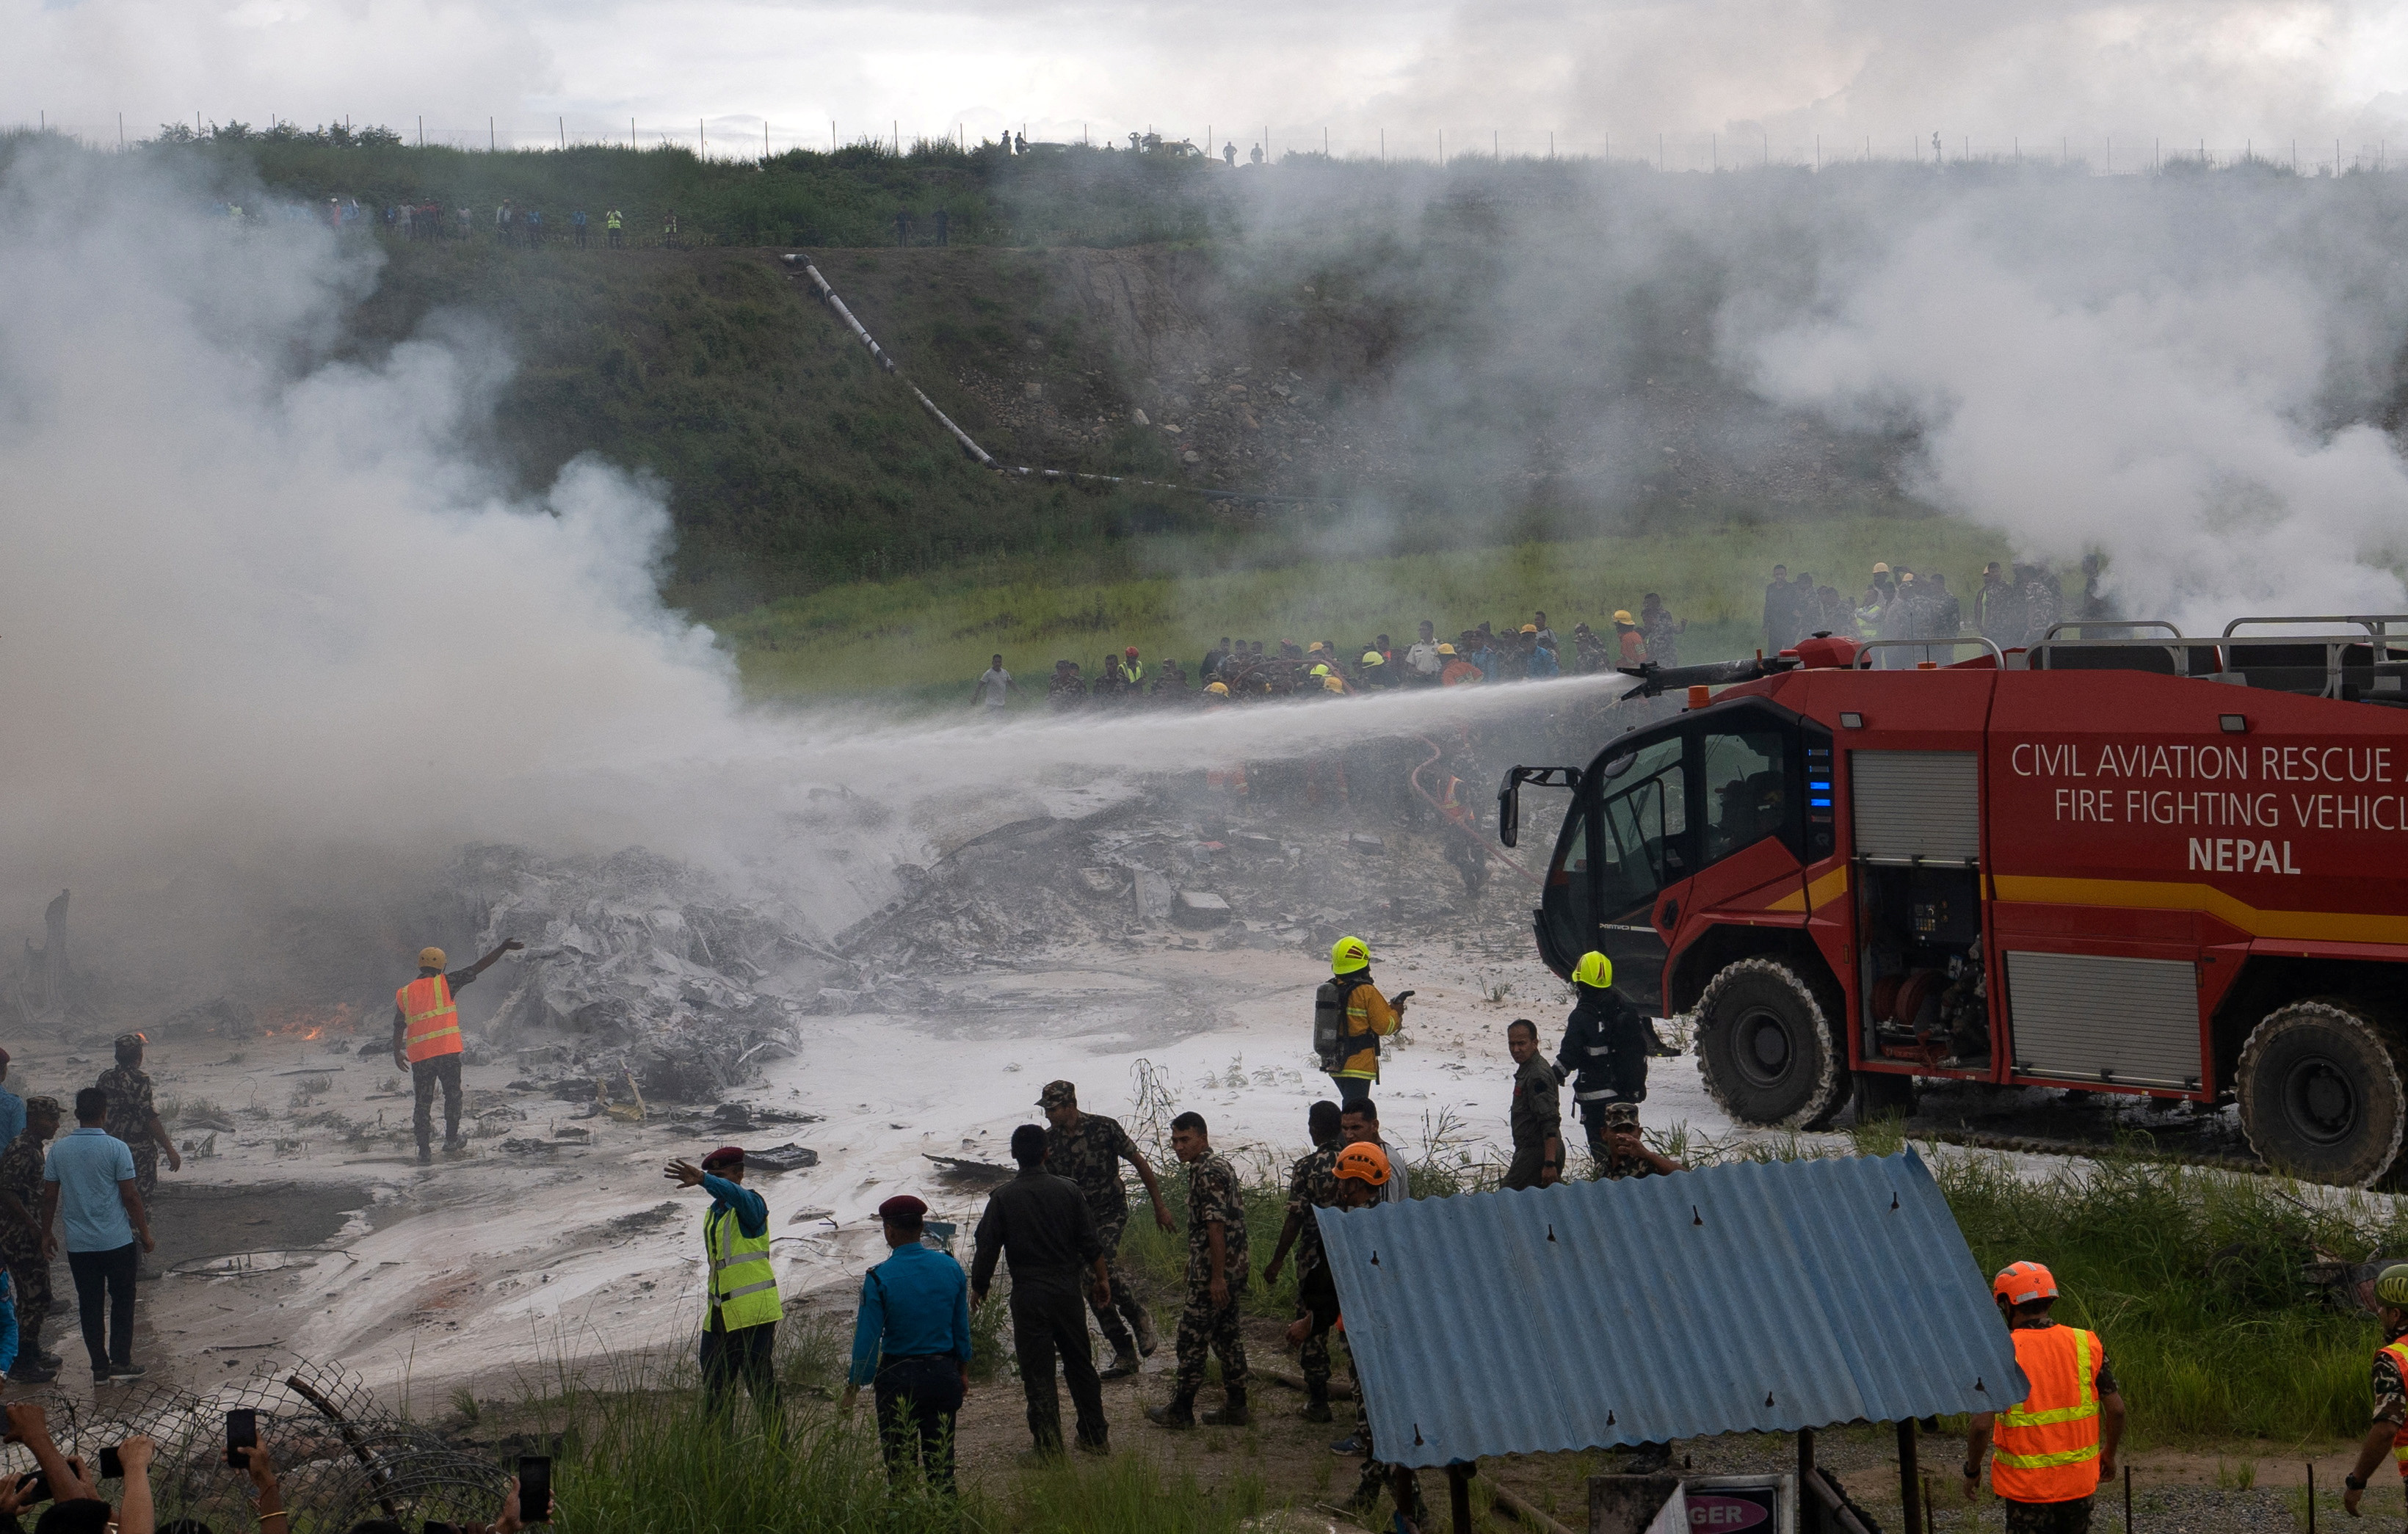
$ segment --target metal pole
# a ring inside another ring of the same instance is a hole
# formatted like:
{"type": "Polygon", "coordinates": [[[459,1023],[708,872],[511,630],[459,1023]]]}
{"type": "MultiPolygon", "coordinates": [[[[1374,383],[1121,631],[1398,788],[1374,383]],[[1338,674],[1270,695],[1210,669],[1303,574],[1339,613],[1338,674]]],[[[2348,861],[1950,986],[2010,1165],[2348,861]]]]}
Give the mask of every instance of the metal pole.
{"type": "Polygon", "coordinates": [[[489,115],[489,152],[497,152],[497,137],[494,128],[494,120],[489,115]]]}
{"type": "Polygon", "coordinates": [[[1459,1463],[1447,1466],[1451,1522],[1455,1534],[1474,1534],[1469,1492],[1469,1481],[1476,1468],[1473,1464],[1459,1463]]]}
{"type": "Polygon", "coordinates": [[[565,116],[557,116],[556,122],[559,132],[560,147],[564,151],[566,147],[565,133],[565,116]]]}
{"type": "Polygon", "coordinates": [[[2126,1534],[2131,1534],[2132,1525],[2132,1504],[2131,1469],[2128,1462],[2124,1468],[2123,1484],[2126,1534]]]}
{"type": "Polygon", "coordinates": [[[1921,1523],[1920,1490],[1917,1464],[1917,1424],[1913,1418],[1899,1420],[1896,1425],[1901,1497],[1901,1520],[1906,1529],[1912,1531],[1921,1523]]]}
{"type": "Polygon", "coordinates": [[[1819,1534],[1822,1525],[1820,1502],[1810,1494],[1809,1484],[1814,1469],[1814,1438],[1813,1428],[1800,1428],[1797,1434],[1798,1489],[1797,1503],[1799,1534],[1819,1534]]]}
{"type": "Polygon", "coordinates": [[[2316,1534],[2316,1517],[2315,1470],[2314,1461],[2306,1461],[2306,1483],[2307,1488],[2308,1526],[2307,1534],[2316,1534]]]}

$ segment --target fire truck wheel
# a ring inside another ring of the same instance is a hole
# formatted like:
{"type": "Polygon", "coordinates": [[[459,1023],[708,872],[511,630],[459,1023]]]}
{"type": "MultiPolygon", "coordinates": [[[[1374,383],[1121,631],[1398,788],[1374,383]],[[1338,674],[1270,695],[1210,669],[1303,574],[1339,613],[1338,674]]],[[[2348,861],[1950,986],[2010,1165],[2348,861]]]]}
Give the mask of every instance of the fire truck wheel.
{"type": "Polygon", "coordinates": [[[1757,957],[1737,961],[1717,972],[1696,1005],[1697,1048],[1703,1082],[1714,1101],[1737,1122],[1753,1125],[1809,1128],[1824,1126],[1845,1102],[1851,1081],[1834,1025],[1837,1012],[1793,964],[1778,958],[1757,957]]]}
{"type": "Polygon", "coordinates": [[[2354,1004],[2335,997],[2293,1002],[2272,1012],[2253,1030],[2242,1051],[2236,1082],[2241,1125],[2253,1150],[2271,1166],[2306,1180],[2345,1186],[2370,1187],[2383,1178],[2398,1160],[2408,1122],[2408,1089],[2401,1034],[2354,1004]]]}

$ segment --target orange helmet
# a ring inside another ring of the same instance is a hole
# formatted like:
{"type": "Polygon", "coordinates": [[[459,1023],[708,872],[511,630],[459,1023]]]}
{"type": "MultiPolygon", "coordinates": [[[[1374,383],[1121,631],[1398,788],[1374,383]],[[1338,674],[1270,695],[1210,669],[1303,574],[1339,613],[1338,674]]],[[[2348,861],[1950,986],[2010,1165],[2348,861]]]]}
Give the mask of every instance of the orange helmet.
{"type": "Polygon", "coordinates": [[[1135,646],[1128,646],[1125,651],[1125,657],[1132,659],[1139,658],[1139,649],[1135,646]]]}
{"type": "Polygon", "coordinates": [[[1994,1279],[1993,1287],[1994,1296],[2016,1306],[2057,1297],[2059,1292],[2048,1268],[2035,1262],[2018,1261],[2002,1269],[1994,1279]]]}
{"type": "Polygon", "coordinates": [[[1347,1145],[1336,1159],[1333,1175],[1340,1180],[1357,1180],[1377,1187],[1383,1186],[1391,1175],[1390,1162],[1383,1149],[1376,1144],[1359,1143],[1347,1145]]]}

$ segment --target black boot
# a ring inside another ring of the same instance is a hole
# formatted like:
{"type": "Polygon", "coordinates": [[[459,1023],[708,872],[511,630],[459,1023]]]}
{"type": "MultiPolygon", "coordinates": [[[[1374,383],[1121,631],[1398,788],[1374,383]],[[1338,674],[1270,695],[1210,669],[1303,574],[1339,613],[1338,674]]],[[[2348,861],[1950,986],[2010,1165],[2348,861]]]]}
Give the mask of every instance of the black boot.
{"type": "Polygon", "coordinates": [[[1307,1402],[1301,1414],[1304,1421],[1313,1423],[1328,1423],[1334,1419],[1329,1404],[1327,1381],[1309,1381],[1306,1387],[1307,1402]]]}
{"type": "Polygon", "coordinates": [[[46,1359],[40,1349],[39,1336],[42,1323],[38,1320],[21,1330],[18,1364],[12,1369],[12,1377],[18,1381],[29,1383],[42,1383],[56,1380],[58,1361],[54,1355],[46,1359]]]}
{"type": "Polygon", "coordinates": [[[1176,1429],[1191,1428],[1197,1425],[1193,1410],[1194,1395],[1193,1390],[1182,1390],[1165,1406],[1148,1409],[1145,1414],[1150,1421],[1159,1426],[1176,1429]]]}
{"type": "Polygon", "coordinates": [[[1207,1426],[1247,1426],[1250,1422],[1247,1401],[1247,1390],[1243,1382],[1226,1385],[1225,1405],[1221,1410],[1206,1412],[1201,1419],[1207,1426]]]}
{"type": "Polygon", "coordinates": [[[64,1366],[62,1357],[42,1346],[40,1337],[49,1318],[46,1314],[36,1318],[22,1335],[20,1352],[21,1360],[29,1356],[44,1368],[54,1370],[64,1366]]]}

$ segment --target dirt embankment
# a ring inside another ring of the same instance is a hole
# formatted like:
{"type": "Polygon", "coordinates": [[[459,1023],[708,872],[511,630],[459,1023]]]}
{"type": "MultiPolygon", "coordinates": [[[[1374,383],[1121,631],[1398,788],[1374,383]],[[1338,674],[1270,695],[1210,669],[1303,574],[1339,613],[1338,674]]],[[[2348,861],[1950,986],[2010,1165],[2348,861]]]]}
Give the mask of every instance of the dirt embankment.
{"type": "Polygon", "coordinates": [[[1725,374],[1712,358],[1713,309],[1701,299],[1669,313],[1564,315],[1560,323],[1612,334],[1591,363],[1553,336],[1483,268],[1348,268],[1236,248],[1154,246],[1024,251],[962,248],[813,251],[810,258],[906,371],[996,456],[1012,464],[1178,478],[1213,488],[1307,496],[1369,491],[1416,496],[1437,489],[1484,511],[1536,504],[1645,511],[1750,507],[1778,512],[1889,497],[1897,446],[1774,409],[1725,374]]]}

